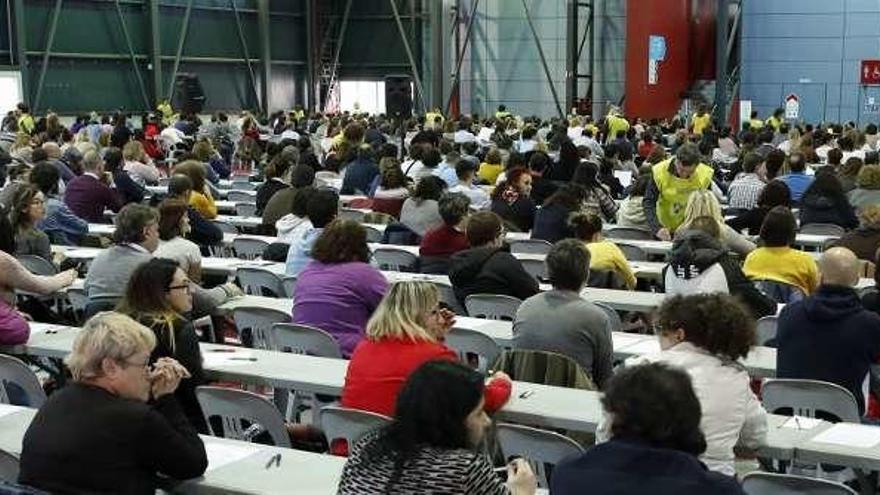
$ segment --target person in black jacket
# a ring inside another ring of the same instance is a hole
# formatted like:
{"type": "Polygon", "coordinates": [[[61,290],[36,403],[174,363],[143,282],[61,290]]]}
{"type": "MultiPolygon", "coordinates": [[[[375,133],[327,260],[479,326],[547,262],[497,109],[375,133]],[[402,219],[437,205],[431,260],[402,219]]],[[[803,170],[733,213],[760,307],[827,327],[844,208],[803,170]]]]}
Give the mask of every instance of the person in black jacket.
{"type": "Polygon", "coordinates": [[[720,241],[720,232],[716,223],[705,217],[695,219],[690,229],[677,236],[671,252],[669,263],[664,269],[663,277],[665,281],[667,270],[673,270],[676,277],[686,279],[695,278],[717,263],[722,268],[727,284],[727,291],[732,295],[739,298],[750,310],[754,317],[758,318],[776,313],[777,305],[775,301],[761,293],[745,275],[740,266],[728,253],[720,241]]]}
{"type": "Polygon", "coordinates": [[[790,191],[787,185],[783,181],[774,180],[765,185],[758,197],[756,207],[748,210],[731,219],[726,222],[731,228],[740,233],[746,228],[748,235],[759,235],[764,219],[769,211],[776,206],[783,206],[787,208],[791,207],[791,198],[790,191]]]}
{"type": "Polygon", "coordinates": [[[569,183],[564,185],[545,201],[541,209],[536,212],[531,238],[544,240],[553,243],[565,238],[572,237],[572,233],[568,223],[569,216],[573,213],[579,211],[583,205],[586,195],[585,189],[579,185],[573,183],[569,183]]]}
{"type": "Polygon", "coordinates": [[[688,373],[660,362],[626,368],[614,375],[606,387],[602,402],[606,415],[597,433],[597,439],[610,437],[609,441],[600,443],[583,453],[567,458],[555,466],[550,482],[553,495],[571,495],[585,493],[584,487],[589,487],[589,495],[641,495],[647,493],[654,495],[740,495],[744,493],[736,479],[709,470],[697,459],[707,448],[706,440],[700,429],[701,407],[688,373]]]}
{"type": "Polygon", "coordinates": [[[195,394],[195,387],[205,384],[199,341],[191,322],[183,316],[192,310],[191,283],[184,271],[180,269],[177,262],[169,259],[154,258],[136,268],[131,276],[124,297],[117,307],[117,311],[126,314],[152,330],[156,336],[157,344],[151,355],[151,363],[163,357],[172,357],[185,367],[190,376],[182,381],[174,394],[183,408],[190,422],[200,433],[207,434],[208,429],[195,394]]]}
{"type": "Polygon", "coordinates": [[[456,253],[451,258],[449,275],[456,297],[463,303],[467,296],[479,293],[509,295],[523,300],[539,292],[537,279],[526,272],[519,261],[510,254],[509,247],[503,243],[504,235],[501,218],[494,213],[482,211],[472,215],[468,221],[466,233],[471,249],[456,253]]]}
{"type": "Polygon", "coordinates": [[[282,190],[287,189],[288,185],[283,179],[290,167],[295,164],[299,154],[296,152],[289,153],[282,151],[275,156],[265,168],[264,171],[266,178],[265,182],[259,186],[256,192],[256,216],[262,216],[265,208],[271,198],[278,192],[282,190]]]}
{"type": "MultiPolygon", "coordinates": [[[[340,191],[341,194],[350,195],[360,194],[365,195],[369,193],[373,182],[380,172],[379,168],[376,163],[374,154],[370,145],[366,144],[362,144],[357,149],[352,151],[348,157],[342,157],[349,161],[344,170],[344,175],[340,191]]],[[[437,160],[432,165],[439,163],[439,153],[436,153],[437,160]]]]}
{"type": "MultiPolygon", "coordinates": [[[[218,227],[203,216],[192,206],[187,207],[191,230],[188,239],[197,244],[202,248],[203,255],[205,254],[208,246],[219,245],[223,240],[223,234],[219,227],[218,227]]],[[[187,176],[180,174],[175,174],[170,178],[168,186],[168,198],[183,200],[189,205],[189,197],[192,191],[192,182],[187,176]]]]}
{"type": "Polygon", "coordinates": [[[554,193],[558,189],[558,185],[551,180],[543,176],[549,171],[552,166],[552,160],[544,151],[531,151],[530,155],[527,153],[529,169],[532,176],[532,189],[530,195],[534,202],[538,203],[542,203],[554,193]]]}
{"type": "Polygon", "coordinates": [[[19,483],[54,493],[154,494],[157,487],[157,473],[177,480],[202,476],[208,464],[204,445],[177,403],[174,393],[181,379],[187,376],[187,371],[172,358],[162,358],[151,365],[150,356],[156,344],[154,333],[125,315],[113,312],[103,312],[90,319],[77,336],[70,354],[65,361],[73,376],[73,383],[53,394],[37,413],[24,436],[20,464],[19,483]]]}
{"type": "Polygon", "coordinates": [[[111,173],[114,186],[122,200],[123,205],[131,203],[141,203],[148,192],[143,186],[134,181],[128,173],[124,169],[123,155],[120,149],[111,147],[104,152],[104,159],[106,171],[111,173]]]}
{"type": "Polygon", "coordinates": [[[491,210],[501,217],[507,226],[520,232],[527,232],[532,229],[536,211],[536,207],[530,196],[532,184],[532,177],[527,169],[518,167],[506,171],[506,179],[493,190],[491,197],[491,210]]]}
{"type": "Polygon", "coordinates": [[[839,179],[829,167],[822,167],[816,173],[816,178],[806,190],[801,198],[799,216],[801,226],[813,223],[826,223],[835,224],[847,230],[857,228],[859,223],[853,208],[849,202],[839,179]]]}

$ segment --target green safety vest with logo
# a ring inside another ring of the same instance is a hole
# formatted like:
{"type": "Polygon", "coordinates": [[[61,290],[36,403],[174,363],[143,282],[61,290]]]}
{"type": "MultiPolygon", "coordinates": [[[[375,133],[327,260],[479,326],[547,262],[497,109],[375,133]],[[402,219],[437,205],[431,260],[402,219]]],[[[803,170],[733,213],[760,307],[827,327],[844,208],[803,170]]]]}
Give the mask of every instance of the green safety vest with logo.
{"type": "Polygon", "coordinates": [[[690,194],[694,191],[708,189],[715,171],[706,164],[699,164],[692,175],[686,179],[678,177],[668,169],[675,158],[671,158],[652,166],[652,175],[659,192],[656,213],[660,224],[672,232],[684,221],[686,207],[690,194]]]}

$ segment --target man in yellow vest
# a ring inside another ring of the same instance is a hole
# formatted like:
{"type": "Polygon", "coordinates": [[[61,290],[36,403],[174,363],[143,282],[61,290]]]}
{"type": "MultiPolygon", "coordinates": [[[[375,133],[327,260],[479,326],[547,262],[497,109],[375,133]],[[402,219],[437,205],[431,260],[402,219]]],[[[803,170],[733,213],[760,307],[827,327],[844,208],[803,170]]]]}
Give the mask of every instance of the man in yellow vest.
{"type": "Polygon", "coordinates": [[[674,157],[661,162],[652,167],[652,179],[649,183],[643,199],[643,207],[648,225],[660,240],[671,240],[672,235],[685,218],[685,210],[690,194],[695,191],[710,188],[714,172],[710,166],[701,163],[701,155],[696,144],[688,143],[681,146],[674,157]]]}
{"type": "Polygon", "coordinates": [[[443,126],[444,120],[443,116],[439,108],[435,107],[430,111],[425,114],[425,120],[424,129],[432,129],[437,131],[441,131],[443,126]]]}
{"type": "Polygon", "coordinates": [[[779,130],[784,121],[784,110],[781,108],[777,108],[774,112],[772,116],[766,120],[765,124],[773,128],[775,132],[779,132],[779,130]]]}
{"type": "Polygon", "coordinates": [[[505,105],[499,105],[497,110],[495,113],[495,118],[499,120],[504,120],[513,116],[512,115],[509,111],[508,112],[505,105]]]}
{"type": "Polygon", "coordinates": [[[752,131],[757,131],[763,128],[764,122],[759,119],[757,111],[752,111],[749,123],[752,131]]]}
{"type": "Polygon", "coordinates": [[[612,108],[606,117],[607,133],[606,140],[606,144],[610,144],[617,136],[620,131],[627,132],[630,128],[630,123],[625,117],[621,116],[619,110],[616,108],[612,108]]]}
{"type": "Polygon", "coordinates": [[[711,116],[705,106],[706,105],[701,105],[696,113],[692,116],[692,129],[694,134],[701,136],[711,123],[711,116]]]}
{"type": "Polygon", "coordinates": [[[17,123],[19,132],[29,135],[33,134],[35,127],[35,121],[29,110],[28,105],[22,102],[17,104],[17,110],[18,118],[17,123]]]}

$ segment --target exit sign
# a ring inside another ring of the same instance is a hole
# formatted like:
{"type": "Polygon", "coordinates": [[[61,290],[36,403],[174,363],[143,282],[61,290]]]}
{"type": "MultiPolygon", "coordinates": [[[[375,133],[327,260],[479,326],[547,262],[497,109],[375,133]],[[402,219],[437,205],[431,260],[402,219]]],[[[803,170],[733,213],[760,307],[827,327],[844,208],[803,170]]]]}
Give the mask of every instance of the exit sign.
{"type": "Polygon", "coordinates": [[[880,85],[880,60],[862,60],[860,73],[861,79],[861,84],[866,85],[880,85]]]}

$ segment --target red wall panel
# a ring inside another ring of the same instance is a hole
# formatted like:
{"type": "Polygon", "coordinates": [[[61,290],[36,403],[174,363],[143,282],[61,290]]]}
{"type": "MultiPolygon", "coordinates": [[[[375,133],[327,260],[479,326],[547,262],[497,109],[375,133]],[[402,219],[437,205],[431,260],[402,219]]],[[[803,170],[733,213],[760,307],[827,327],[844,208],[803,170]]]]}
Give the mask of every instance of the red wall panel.
{"type": "Polygon", "coordinates": [[[673,116],[679,108],[681,94],[690,86],[690,78],[693,73],[690,50],[691,40],[691,17],[690,0],[627,0],[625,112],[628,117],[661,118],[673,116]],[[657,71],[657,84],[648,85],[648,61],[649,39],[651,35],[666,37],[666,57],[659,64],[657,71]]]}

